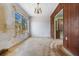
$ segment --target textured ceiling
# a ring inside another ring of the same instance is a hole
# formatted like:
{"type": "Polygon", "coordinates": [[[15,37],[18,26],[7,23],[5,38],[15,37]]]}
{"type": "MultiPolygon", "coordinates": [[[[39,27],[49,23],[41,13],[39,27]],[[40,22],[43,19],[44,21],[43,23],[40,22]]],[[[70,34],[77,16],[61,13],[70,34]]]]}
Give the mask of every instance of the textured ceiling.
{"type": "Polygon", "coordinates": [[[34,8],[37,6],[36,3],[20,3],[22,4],[18,4],[31,16],[50,16],[55,9],[58,4],[59,3],[40,3],[40,6],[42,10],[42,14],[37,15],[39,14],[34,14],[34,8]]]}

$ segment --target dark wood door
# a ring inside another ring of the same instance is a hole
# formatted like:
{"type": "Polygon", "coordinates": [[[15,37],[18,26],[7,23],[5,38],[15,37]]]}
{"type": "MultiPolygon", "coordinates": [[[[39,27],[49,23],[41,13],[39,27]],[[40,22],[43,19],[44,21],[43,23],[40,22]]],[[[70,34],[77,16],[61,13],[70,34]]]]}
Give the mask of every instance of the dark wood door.
{"type": "Polygon", "coordinates": [[[63,18],[64,22],[63,24],[64,26],[64,39],[63,43],[64,45],[63,46],[75,55],[79,55],[79,45],[78,47],[79,43],[79,4],[77,3],[65,3],[63,4],[59,4],[52,15],[51,16],[52,20],[51,18],[51,29],[52,27],[51,31],[52,35],[50,36],[53,36],[54,30],[53,31],[54,27],[54,18],[57,13],[62,9],[63,9],[64,19],[63,18]],[[67,40],[66,41],[66,39],[67,39],[67,40]]]}
{"type": "Polygon", "coordinates": [[[79,43],[79,4],[64,4],[64,9],[63,7],[64,11],[64,47],[65,47],[75,55],[79,55],[79,45],[78,47],[79,43]],[[67,41],[66,39],[67,36],[67,41]]]}

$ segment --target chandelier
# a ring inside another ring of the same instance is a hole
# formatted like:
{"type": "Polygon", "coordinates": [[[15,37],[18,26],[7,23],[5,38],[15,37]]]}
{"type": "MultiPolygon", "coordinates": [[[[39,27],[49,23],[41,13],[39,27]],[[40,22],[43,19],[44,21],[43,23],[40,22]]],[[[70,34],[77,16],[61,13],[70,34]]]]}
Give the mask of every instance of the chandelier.
{"type": "Polygon", "coordinates": [[[39,3],[37,3],[37,6],[34,11],[35,14],[41,14],[42,12],[41,8],[39,7],[39,3]]]}

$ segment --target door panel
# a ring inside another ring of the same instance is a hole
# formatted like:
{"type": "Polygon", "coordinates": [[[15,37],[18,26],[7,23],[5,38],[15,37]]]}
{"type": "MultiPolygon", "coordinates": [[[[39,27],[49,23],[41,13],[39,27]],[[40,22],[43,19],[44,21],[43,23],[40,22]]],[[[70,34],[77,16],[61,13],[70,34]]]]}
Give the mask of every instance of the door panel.
{"type": "Polygon", "coordinates": [[[64,35],[63,46],[75,55],[79,55],[79,45],[78,47],[79,43],[79,3],[64,3],[59,5],[58,5],[56,9],[52,15],[51,14],[52,20],[51,19],[52,23],[52,26],[51,24],[52,31],[51,29],[52,36],[53,34],[54,30],[53,32],[54,28],[54,26],[53,28],[54,24],[53,21],[54,23],[53,19],[54,21],[54,17],[59,11],[59,10],[63,9],[64,19],[64,35]],[[59,7],[62,5],[62,6],[60,9],[59,7]]]}
{"type": "Polygon", "coordinates": [[[64,38],[64,46],[70,51],[74,54],[77,55],[79,55],[79,45],[78,47],[79,43],[79,4],[64,4],[64,32],[65,36],[63,37],[66,37],[67,35],[67,40],[64,38]]]}

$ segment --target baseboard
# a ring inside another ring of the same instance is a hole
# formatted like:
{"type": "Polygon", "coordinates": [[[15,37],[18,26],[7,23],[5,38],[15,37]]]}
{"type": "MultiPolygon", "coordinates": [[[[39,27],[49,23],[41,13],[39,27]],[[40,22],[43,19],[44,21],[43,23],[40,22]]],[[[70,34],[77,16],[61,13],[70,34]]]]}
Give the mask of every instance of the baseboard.
{"type": "Polygon", "coordinates": [[[7,49],[10,49],[18,45],[19,45],[25,41],[29,38],[31,37],[29,36],[27,37],[23,40],[18,42],[7,49]]]}
{"type": "Polygon", "coordinates": [[[34,36],[30,36],[33,38],[47,38],[51,39],[51,37],[44,37],[34,36]]]}
{"type": "Polygon", "coordinates": [[[64,52],[68,55],[70,56],[74,56],[74,54],[73,54],[63,46],[62,48],[63,52],[64,52]]]}

